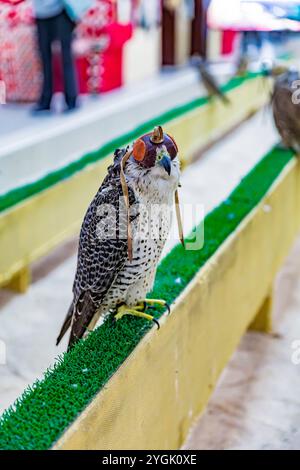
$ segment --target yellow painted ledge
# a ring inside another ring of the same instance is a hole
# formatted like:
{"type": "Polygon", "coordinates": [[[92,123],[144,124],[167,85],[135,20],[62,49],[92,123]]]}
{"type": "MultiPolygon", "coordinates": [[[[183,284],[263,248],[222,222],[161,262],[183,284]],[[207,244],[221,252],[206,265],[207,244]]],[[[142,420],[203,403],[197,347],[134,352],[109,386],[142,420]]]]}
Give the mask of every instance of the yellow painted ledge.
{"type": "Polygon", "coordinates": [[[237,346],[241,338],[249,326],[266,331],[270,331],[270,294],[274,278],[289,250],[300,227],[299,213],[300,203],[299,182],[299,164],[294,159],[285,169],[260,204],[247,216],[234,233],[230,236],[213,257],[201,270],[172,307],[171,315],[163,317],[160,330],[152,329],[85,410],[55,444],[54,449],[177,449],[181,446],[194,419],[203,411],[221,373],[237,346]]]}
{"type": "MultiPolygon", "coordinates": [[[[30,282],[29,266],[33,262],[47,253],[61,242],[78,232],[85,212],[91,200],[98,189],[105,175],[112,158],[110,156],[88,167],[84,170],[27,200],[0,214],[0,286],[5,286],[21,292],[25,292],[30,282]]],[[[166,131],[175,136],[179,146],[183,163],[188,164],[199,150],[213,142],[262,106],[268,100],[268,94],[261,77],[245,81],[241,86],[232,90],[229,95],[232,102],[231,106],[225,106],[218,100],[214,99],[207,105],[198,108],[180,117],[169,122],[165,127],[166,131]]]]}

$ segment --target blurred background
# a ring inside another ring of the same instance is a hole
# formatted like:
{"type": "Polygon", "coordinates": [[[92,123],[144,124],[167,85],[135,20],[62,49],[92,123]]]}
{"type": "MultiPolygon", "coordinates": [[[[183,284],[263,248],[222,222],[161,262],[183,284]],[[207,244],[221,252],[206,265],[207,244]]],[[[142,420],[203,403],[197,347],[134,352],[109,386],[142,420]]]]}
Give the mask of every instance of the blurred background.
{"type": "MultiPolygon", "coordinates": [[[[255,0],[180,0],[91,0],[91,6],[79,21],[74,32],[73,51],[78,83],[78,88],[81,95],[101,94],[156,75],[166,66],[177,67],[186,65],[193,54],[200,54],[213,61],[236,61],[242,53],[246,53],[252,60],[274,56],[276,49],[283,49],[287,41],[299,31],[300,7],[296,0],[259,1],[255,0]]],[[[0,79],[6,83],[6,103],[28,103],[38,101],[42,84],[42,69],[38,47],[34,8],[31,0],[0,0],[0,79]]],[[[60,45],[53,43],[53,70],[54,92],[62,92],[63,82],[60,45]]]]}
{"type": "MultiPolygon", "coordinates": [[[[50,31],[53,36],[50,58],[49,45],[43,38],[42,45],[46,53],[46,62],[41,53],[41,31],[46,30],[44,26],[39,29],[40,17],[51,13],[37,11],[34,3],[43,5],[43,0],[0,0],[0,85],[1,101],[7,103],[0,107],[1,164],[0,181],[0,191],[5,192],[27,181],[41,176],[46,168],[52,170],[75,156],[99,147],[107,136],[114,137],[117,126],[99,127],[98,133],[92,131],[92,124],[97,121],[96,116],[106,115],[112,106],[120,107],[127,100],[135,101],[138,95],[158,93],[160,97],[156,102],[156,115],[163,111],[199,95],[199,88],[192,87],[191,78],[193,72],[199,75],[198,57],[205,58],[207,66],[220,84],[235,75],[240,75],[249,70],[260,70],[264,62],[272,63],[276,57],[285,57],[298,51],[299,7],[298,1],[211,0],[86,0],[87,7],[73,22],[72,43],[67,45],[72,51],[72,60],[68,57],[64,61],[64,43],[55,36],[68,34],[67,39],[71,43],[71,37],[68,31],[70,24],[54,25],[50,31]],[[51,155],[50,146],[28,165],[32,152],[25,152],[28,145],[43,136],[47,140],[49,131],[66,133],[70,125],[83,129],[83,122],[91,124],[85,128],[85,133],[72,142],[62,141],[59,154],[51,155]],[[64,100],[63,94],[66,84],[70,87],[72,96],[64,100]],[[12,147],[18,147],[25,158],[17,159],[12,147]],[[37,107],[49,109],[51,105],[50,113],[35,113],[37,107]],[[46,66],[47,72],[46,91],[42,89],[46,66]],[[76,116],[67,116],[68,109],[78,111],[76,116]],[[65,62],[67,74],[63,70],[65,62]]],[[[155,106],[143,103],[144,118],[153,116],[155,106]]],[[[132,112],[127,108],[128,125],[139,124],[132,112]]],[[[50,0],[50,4],[54,1],[63,6],[64,0],[50,0]]]]}
{"type": "MultiPolygon", "coordinates": [[[[51,93],[46,99],[42,92],[45,69],[40,50],[45,44],[38,35],[37,0],[0,0],[0,199],[38,181],[159,115],[207,94],[209,88],[200,65],[204,64],[218,87],[234,77],[242,77],[249,72],[261,71],[265,66],[284,60],[298,67],[300,54],[300,0],[93,0],[80,17],[72,18],[72,60],[77,87],[73,101],[64,98],[66,84],[63,42],[54,39],[51,43],[51,93]]],[[[234,359],[210,409],[186,445],[190,448],[258,448],[282,446],[300,448],[299,433],[294,421],[300,422],[300,403],[296,393],[299,380],[294,378],[295,366],[289,363],[286,374],[294,381],[294,391],[289,395],[288,416],[281,420],[286,406],[286,388],[277,398],[272,417],[266,414],[264,422],[259,422],[259,416],[268,405],[259,403],[264,387],[276,388],[281,379],[275,377],[276,363],[272,360],[284,349],[288,355],[295,325],[300,326],[298,315],[300,300],[295,292],[299,292],[300,274],[298,259],[300,245],[299,241],[281,275],[281,286],[276,305],[277,315],[291,311],[292,316],[284,325],[286,340],[275,345],[261,335],[249,333],[241,346],[239,358],[234,359]],[[259,383],[252,387],[253,408],[246,408],[244,396],[251,377],[259,383]],[[266,369],[257,372],[257,349],[263,354],[268,350],[266,369]],[[227,399],[228,409],[220,409],[219,401],[223,401],[230,386],[227,399]],[[237,377],[235,393],[232,384],[237,377]]],[[[0,412],[11,405],[24,388],[42,374],[66,348],[66,343],[56,349],[55,339],[70,302],[77,253],[78,228],[67,231],[62,240],[40,257],[37,253],[24,286],[9,285],[1,266],[1,260],[6,253],[0,251],[0,340],[6,344],[7,360],[0,367],[0,412]]],[[[273,125],[270,110],[266,108],[206,152],[194,156],[194,163],[184,171],[182,199],[203,205],[206,213],[220,203],[250,169],[280,139],[273,125]]],[[[31,232],[39,231],[34,217],[30,221],[31,232]]],[[[73,207],[80,204],[81,194],[75,193],[73,207]]],[[[0,240],[5,237],[5,225],[0,224],[0,240]]],[[[59,34],[65,35],[65,24],[59,34]]],[[[187,231],[193,226],[187,222],[187,231]]]]}

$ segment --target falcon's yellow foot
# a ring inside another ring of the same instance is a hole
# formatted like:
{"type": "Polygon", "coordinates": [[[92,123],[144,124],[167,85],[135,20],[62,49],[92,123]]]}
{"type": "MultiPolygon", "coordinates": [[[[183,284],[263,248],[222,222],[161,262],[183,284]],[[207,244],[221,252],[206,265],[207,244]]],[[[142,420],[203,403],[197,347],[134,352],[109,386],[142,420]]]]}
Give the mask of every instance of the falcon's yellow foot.
{"type": "Polygon", "coordinates": [[[168,303],[164,300],[158,299],[148,299],[148,298],[144,300],[144,303],[147,305],[153,306],[157,305],[159,306],[166,307],[168,311],[169,314],[170,312],[170,307],[168,303]]]}
{"type": "Polygon", "coordinates": [[[124,315],[130,315],[135,316],[140,318],[144,318],[155,323],[159,330],[160,326],[158,320],[157,320],[152,316],[144,312],[146,306],[144,302],[142,302],[142,303],[133,308],[129,307],[128,306],[124,304],[122,305],[117,308],[117,312],[114,318],[117,321],[121,319],[124,315]]]}

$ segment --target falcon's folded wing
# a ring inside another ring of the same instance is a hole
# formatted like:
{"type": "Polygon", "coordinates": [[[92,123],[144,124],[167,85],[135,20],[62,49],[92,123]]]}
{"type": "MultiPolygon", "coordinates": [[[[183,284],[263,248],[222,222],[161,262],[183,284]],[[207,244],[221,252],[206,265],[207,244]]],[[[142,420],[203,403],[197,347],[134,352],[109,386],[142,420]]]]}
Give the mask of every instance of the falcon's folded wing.
{"type": "MultiPolygon", "coordinates": [[[[89,325],[114,281],[127,260],[128,256],[127,249],[127,213],[123,198],[122,188],[117,174],[116,178],[107,177],[92,202],[85,216],[81,229],[78,256],[77,270],[73,287],[74,298],[58,339],[58,343],[71,325],[71,331],[69,347],[82,337],[89,325]]],[[[134,205],[135,199],[133,190],[129,188],[130,205],[134,205]]]]}

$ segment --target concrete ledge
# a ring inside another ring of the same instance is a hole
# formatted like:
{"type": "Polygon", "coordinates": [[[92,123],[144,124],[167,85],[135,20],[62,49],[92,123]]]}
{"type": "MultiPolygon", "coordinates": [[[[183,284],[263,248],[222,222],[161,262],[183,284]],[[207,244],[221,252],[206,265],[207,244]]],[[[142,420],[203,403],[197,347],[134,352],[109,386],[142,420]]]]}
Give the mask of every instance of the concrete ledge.
{"type": "Polygon", "coordinates": [[[264,307],[269,296],[274,278],[290,248],[300,227],[299,212],[300,199],[299,188],[299,163],[293,159],[284,169],[261,202],[256,206],[199,272],[173,305],[171,315],[162,319],[160,333],[152,329],[85,410],[55,444],[54,449],[179,449],[193,421],[204,409],[221,373],[245,331],[255,320],[257,329],[269,330],[271,324],[265,321],[271,310],[264,307]]]}
{"type": "MultiPolygon", "coordinates": [[[[47,189],[25,200],[0,214],[0,250],[2,254],[0,261],[0,286],[6,286],[21,292],[25,292],[30,280],[28,270],[31,263],[51,250],[65,239],[78,231],[87,206],[100,185],[112,157],[108,156],[89,166],[83,170],[47,189]]],[[[229,95],[232,102],[231,106],[225,106],[215,98],[202,106],[195,108],[164,124],[165,130],[175,136],[180,149],[183,165],[190,163],[199,150],[213,142],[265,104],[268,98],[267,91],[263,92],[262,78],[258,76],[244,82],[230,91],[229,95]]]]}
{"type": "MultiPolygon", "coordinates": [[[[23,124],[18,131],[9,132],[1,137],[0,160],[1,171],[0,178],[0,194],[26,183],[36,180],[46,174],[59,168],[89,152],[95,150],[121,135],[125,134],[141,124],[168,110],[173,107],[178,106],[205,94],[205,90],[202,86],[195,70],[185,69],[176,73],[162,74],[152,79],[117,90],[107,94],[85,100],[82,108],[69,116],[59,115],[38,119],[28,116],[29,110],[24,110],[23,124]]],[[[22,109],[14,110],[7,106],[5,112],[12,121],[15,113],[22,114],[22,109]]]]}
{"type": "MultiPolygon", "coordinates": [[[[85,212],[89,203],[97,190],[106,173],[108,160],[104,159],[97,165],[89,167],[71,178],[44,191],[35,197],[29,199],[0,215],[0,249],[2,253],[0,263],[0,285],[9,287],[20,292],[25,292],[29,284],[22,282],[24,270],[28,269],[31,263],[47,253],[54,247],[78,231],[85,212]]],[[[27,276],[28,282],[31,276],[27,276]]]]}

